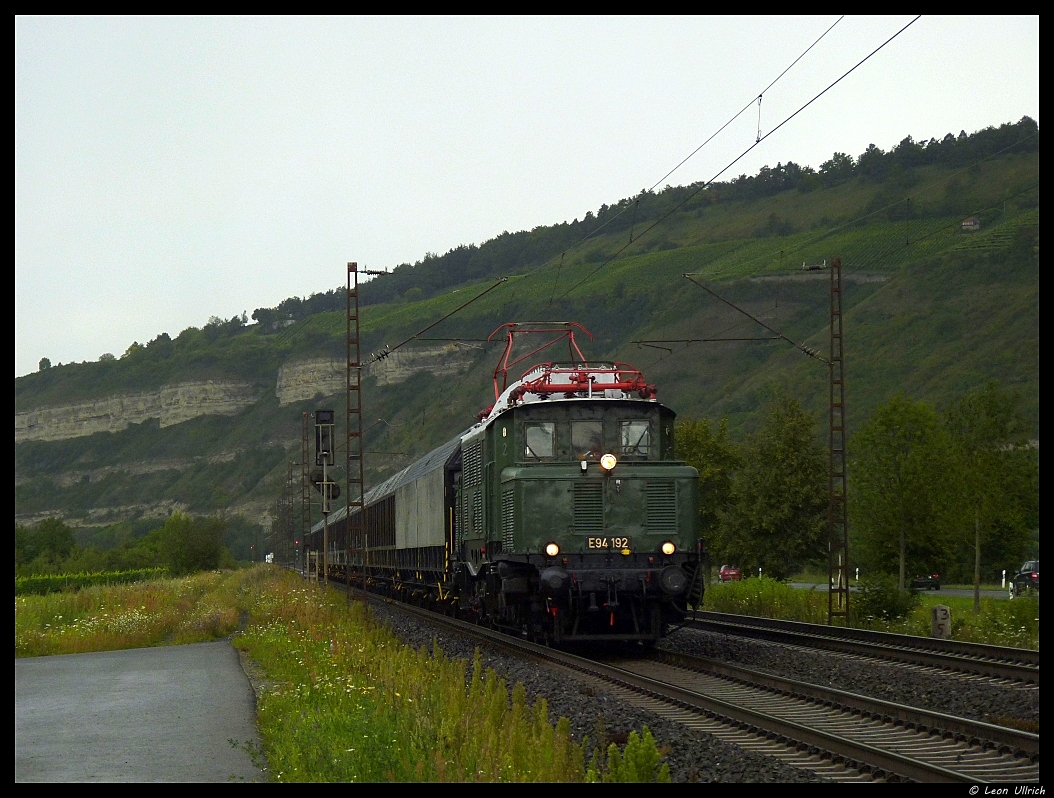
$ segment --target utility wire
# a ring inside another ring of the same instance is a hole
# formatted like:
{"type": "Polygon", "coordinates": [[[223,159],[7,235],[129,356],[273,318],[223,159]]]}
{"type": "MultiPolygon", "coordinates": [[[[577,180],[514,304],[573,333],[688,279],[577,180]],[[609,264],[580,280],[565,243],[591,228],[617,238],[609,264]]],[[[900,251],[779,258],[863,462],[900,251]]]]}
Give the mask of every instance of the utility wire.
{"type": "MultiPolygon", "coordinates": [[[[775,257],[780,253],[789,254],[803,249],[871,217],[889,210],[900,204],[927,194],[936,189],[930,188],[923,188],[903,198],[890,203],[823,232],[797,245],[790,245],[782,243],[779,250],[775,250],[747,260],[737,262],[736,265],[742,267],[770,258],[775,257]]],[[[1037,132],[1028,135],[1019,140],[956,171],[947,176],[949,180],[965,173],[976,166],[994,158],[1037,136],[1037,132]]],[[[845,270],[842,274],[850,274],[860,270],[859,266],[851,270],[845,270]]]]}
{"type": "Polygon", "coordinates": [[[668,178],[732,123],[758,101],[760,109],[760,101],[764,94],[770,89],[829,33],[844,18],[843,14],[771,82],[755,96],[738,112],[721,127],[680,162],[650,187],[649,192],[668,178]]]}
{"type": "MultiPolygon", "coordinates": [[[[767,329],[780,339],[787,341],[807,355],[830,365],[830,361],[824,358],[811,348],[793,341],[748,312],[721,296],[705,285],[693,279],[693,275],[685,273],[684,277],[718,299],[767,329]]],[[[707,339],[670,339],[642,340],[629,342],[649,346],[666,343],[684,343],[688,345],[692,343],[728,340],[775,340],[773,339],[724,338],[709,338],[707,339]]],[[[1038,182],[992,205],[973,212],[977,214],[999,206],[1003,202],[1013,199],[1039,187],[1038,182]]],[[[960,224],[961,223],[957,221],[941,227],[917,239],[914,243],[938,234],[960,224]]],[[[885,249],[861,266],[882,258],[891,250],[900,246],[900,238],[898,234],[894,246],[885,249]]],[[[653,346],[653,348],[666,349],[660,346],[653,346]]]]}
{"type": "MultiPolygon", "coordinates": [[[[712,177],[674,206],[644,230],[636,239],[639,240],[692,199],[768,138],[774,134],[886,46],[917,21],[922,15],[918,15],[830,84],[780,122],[777,126],[753,143],[712,177]]],[[[625,251],[631,245],[627,243],[594,269],[582,279],[561,295],[561,299],[569,294],[591,279],[596,274],[625,251]]]]}
{"type": "MultiPolygon", "coordinates": [[[[632,207],[635,214],[640,197],[652,191],[671,176],[744,113],[749,109],[826,36],[844,18],[843,14],[829,27],[773,80],[727,121],[651,186],[637,195],[632,207]]],[[[561,264],[566,253],[575,249],[589,239],[594,237],[629,210],[631,206],[627,204],[609,219],[563,250],[560,255],[561,264]]],[[[552,264],[556,259],[555,255],[535,270],[540,272],[552,264]]],[[[554,293],[557,284],[554,280],[554,293]]],[[[551,297],[549,305],[554,301],[551,297]]]]}
{"type": "Polygon", "coordinates": [[[760,319],[754,316],[747,311],[721,296],[705,285],[693,279],[691,275],[685,273],[683,276],[691,282],[713,296],[754,321],[774,334],[778,338],[786,341],[808,356],[816,359],[830,365],[830,361],[820,356],[818,352],[804,345],[794,341],[768,325],[760,319]]]}
{"type": "Polygon", "coordinates": [[[667,343],[680,343],[687,344],[703,342],[729,342],[762,341],[779,340],[783,337],[778,335],[777,336],[747,337],[718,337],[675,339],[648,339],[632,340],[627,343],[631,344],[648,345],[667,343]]]}
{"type": "Polygon", "coordinates": [[[369,365],[385,358],[395,351],[411,341],[417,339],[423,334],[478,300],[502,284],[507,282],[508,277],[497,278],[496,283],[431,324],[392,347],[385,346],[381,353],[374,353],[371,357],[362,367],[369,365]]]}

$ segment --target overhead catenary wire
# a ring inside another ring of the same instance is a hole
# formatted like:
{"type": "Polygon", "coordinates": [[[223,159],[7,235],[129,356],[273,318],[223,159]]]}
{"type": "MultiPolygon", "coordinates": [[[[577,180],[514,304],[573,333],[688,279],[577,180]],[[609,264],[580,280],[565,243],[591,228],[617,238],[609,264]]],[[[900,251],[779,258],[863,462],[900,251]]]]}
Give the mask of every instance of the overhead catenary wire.
{"type": "MultiPolygon", "coordinates": [[[[910,21],[826,87],[785,118],[771,130],[748,147],[708,180],[700,185],[651,224],[637,237],[638,241],[695,197],[764,141],[777,132],[900,35],[922,17],[918,15],[910,21]]],[[[584,284],[625,251],[631,245],[627,243],[620,248],[559,297],[563,298],[584,284]]]]}
{"type": "MultiPolygon", "coordinates": [[[[780,243],[780,250],[773,250],[746,260],[738,261],[737,265],[741,267],[779,256],[782,264],[785,255],[800,251],[867,219],[890,210],[906,201],[924,196],[936,188],[922,188],[902,198],[870,211],[818,234],[798,244],[780,243]]],[[[951,180],[983,163],[999,156],[1036,137],[1038,132],[1028,135],[1011,144],[972,163],[948,175],[947,179],[951,180]]],[[[862,267],[858,265],[851,269],[845,269],[842,274],[846,275],[859,272],[862,267]]],[[[914,239],[909,243],[915,243],[929,237],[931,233],[914,239]]]]}
{"type": "Polygon", "coordinates": [[[424,333],[432,329],[442,322],[456,314],[506,282],[508,278],[502,277],[497,279],[495,283],[464,303],[427,326],[395,345],[390,347],[386,345],[380,353],[374,353],[369,360],[362,364],[362,368],[383,359],[406,344],[418,338],[424,333]]]}
{"type": "MultiPolygon", "coordinates": [[[[777,337],[790,343],[807,355],[830,365],[830,362],[808,346],[793,341],[744,309],[721,296],[705,285],[692,278],[699,273],[685,273],[684,277],[740,313],[774,333],[777,337]]],[[[725,339],[715,337],[706,339],[645,339],[629,342],[661,349],[671,353],[672,350],[658,345],[666,343],[682,343],[687,346],[693,343],[710,342],[725,340],[776,340],[772,339],[729,338],[725,339]]],[[[972,216],[995,208],[1004,203],[1038,188],[1040,183],[1035,183],[1011,195],[1004,197],[997,203],[974,211],[972,216]]],[[[855,270],[856,271],[885,256],[890,251],[901,246],[899,236],[893,236],[896,242],[893,246],[884,248],[855,270]]],[[[960,221],[955,221],[930,232],[908,243],[915,243],[960,225],[960,221]]]]}
{"type": "Polygon", "coordinates": [[[682,275],[691,282],[711,295],[757,323],[777,337],[791,344],[804,354],[810,357],[830,365],[830,361],[823,357],[815,350],[793,340],[770,326],[760,319],[719,294],[707,286],[695,280],[691,275],[686,273],[682,275]]]}
{"type": "MultiPolygon", "coordinates": [[[[652,191],[675,173],[750,108],[800,61],[843,20],[845,15],[842,15],[833,23],[764,88],[757,95],[753,95],[746,104],[699,145],[648,188],[637,194],[633,205],[634,217],[641,197],[652,191]]],[[[610,218],[564,249],[559,256],[561,266],[564,256],[598,234],[629,210],[630,206],[626,205],[610,218]]],[[[540,265],[537,271],[542,272],[556,260],[556,255],[540,265]]],[[[553,289],[554,294],[558,283],[560,270],[558,267],[553,289]]],[[[630,240],[633,240],[631,231],[630,240]]],[[[553,302],[552,296],[549,305],[553,302]]]]}

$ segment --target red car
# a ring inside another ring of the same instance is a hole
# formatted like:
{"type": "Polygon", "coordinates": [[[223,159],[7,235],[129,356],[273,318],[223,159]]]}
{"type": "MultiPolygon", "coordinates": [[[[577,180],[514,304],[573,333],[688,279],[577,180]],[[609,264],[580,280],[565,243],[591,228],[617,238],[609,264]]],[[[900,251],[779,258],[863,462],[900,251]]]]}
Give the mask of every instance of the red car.
{"type": "Polygon", "coordinates": [[[741,580],[741,574],[739,569],[728,565],[722,565],[719,570],[718,578],[720,582],[737,581],[741,580]]]}

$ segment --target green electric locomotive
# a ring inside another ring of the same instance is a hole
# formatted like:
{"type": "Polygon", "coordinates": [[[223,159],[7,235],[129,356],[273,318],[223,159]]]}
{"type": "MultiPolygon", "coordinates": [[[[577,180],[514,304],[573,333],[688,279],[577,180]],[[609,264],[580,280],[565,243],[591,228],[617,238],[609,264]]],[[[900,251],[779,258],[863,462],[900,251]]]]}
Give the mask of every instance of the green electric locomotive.
{"type": "MultiPolygon", "coordinates": [[[[366,494],[363,513],[331,515],[329,565],[332,577],[372,585],[375,590],[436,605],[493,626],[557,644],[578,641],[656,641],[702,597],[703,546],[699,536],[697,470],[674,458],[673,412],[656,401],[656,391],[635,368],[619,363],[587,363],[574,340],[575,323],[534,325],[505,324],[494,333],[506,335],[506,348],[495,374],[495,403],[479,416],[478,423],[366,494]],[[544,347],[510,362],[515,337],[525,333],[551,333],[547,346],[566,339],[571,362],[537,364],[509,385],[508,370],[544,347]]],[[[321,524],[307,542],[318,549],[321,524]]]]}

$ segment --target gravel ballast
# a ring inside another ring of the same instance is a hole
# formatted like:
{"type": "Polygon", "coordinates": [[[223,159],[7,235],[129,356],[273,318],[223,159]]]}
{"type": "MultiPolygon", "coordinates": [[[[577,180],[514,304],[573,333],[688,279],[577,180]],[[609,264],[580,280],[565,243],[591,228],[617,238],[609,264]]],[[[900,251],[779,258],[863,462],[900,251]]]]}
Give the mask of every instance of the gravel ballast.
{"type": "Polygon", "coordinates": [[[1039,688],[1009,685],[989,678],[939,674],[923,667],[898,664],[706,631],[684,628],[673,633],[660,644],[661,649],[724,661],[772,674],[894,702],[967,718],[991,722],[1001,718],[1011,718],[1039,722],[1039,688]]]}
{"type": "Polygon", "coordinates": [[[588,737],[591,747],[596,744],[598,721],[602,721],[609,740],[623,742],[629,733],[647,725],[665,756],[673,782],[755,782],[774,783],[823,781],[816,774],[789,766],[779,761],[726,743],[708,734],[698,732],[626,703],[614,694],[577,679],[565,669],[557,670],[484,644],[388,605],[370,603],[375,617],[387,624],[400,639],[416,648],[424,647],[431,650],[434,642],[449,657],[472,661],[476,648],[480,649],[483,667],[494,669],[510,688],[517,682],[522,683],[531,702],[542,696],[546,699],[551,720],[567,716],[575,740],[579,742],[588,737]]]}

